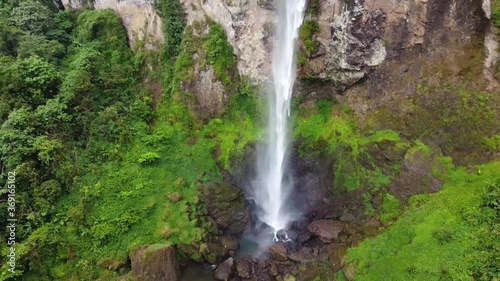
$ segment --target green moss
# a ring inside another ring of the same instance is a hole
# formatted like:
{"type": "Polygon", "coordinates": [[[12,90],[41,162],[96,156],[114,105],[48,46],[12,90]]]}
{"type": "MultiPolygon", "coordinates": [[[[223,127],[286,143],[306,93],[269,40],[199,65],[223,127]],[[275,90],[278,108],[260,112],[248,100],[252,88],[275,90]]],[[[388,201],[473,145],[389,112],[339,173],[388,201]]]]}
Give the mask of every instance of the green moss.
{"type": "Polygon", "coordinates": [[[216,75],[226,87],[230,87],[235,81],[231,80],[235,78],[231,71],[235,71],[236,65],[236,57],[234,54],[232,46],[228,43],[226,34],[222,26],[216,23],[211,23],[209,33],[204,41],[203,45],[207,58],[208,63],[213,67],[216,75]]]}
{"type": "MultiPolygon", "coordinates": [[[[488,203],[492,197],[494,202],[498,201],[498,193],[487,193],[499,189],[500,180],[499,176],[500,162],[492,162],[478,167],[482,171],[480,175],[476,173],[468,173],[462,168],[456,169],[451,173],[442,190],[435,194],[418,196],[410,199],[411,208],[394,223],[387,231],[375,238],[366,240],[356,247],[349,250],[349,262],[356,267],[356,280],[443,280],[490,280],[499,273],[493,264],[499,260],[493,257],[495,250],[489,246],[499,242],[498,236],[493,235],[494,223],[491,219],[496,211],[488,203]],[[490,198],[487,194],[493,194],[490,198]]],[[[386,210],[397,210],[398,205],[393,199],[383,198],[389,202],[386,210]]]]}
{"type": "Polygon", "coordinates": [[[318,16],[320,12],[320,7],[319,0],[311,0],[307,2],[306,15],[307,16],[311,17],[314,16],[318,16]]]}
{"type": "Polygon", "coordinates": [[[314,20],[309,19],[305,19],[299,31],[299,36],[300,40],[304,43],[305,49],[309,55],[313,54],[317,52],[319,48],[319,42],[315,40],[315,36],[320,30],[318,22],[314,20]]]}
{"type": "Polygon", "coordinates": [[[372,202],[371,204],[372,196],[369,194],[371,193],[363,193],[362,198],[363,198],[364,208],[364,214],[369,217],[374,216],[375,214],[375,207],[374,209],[372,202]]]}
{"type": "Polygon", "coordinates": [[[397,165],[389,169],[377,165],[368,151],[369,146],[379,143],[386,142],[396,150],[405,150],[409,145],[402,140],[397,132],[389,130],[375,131],[366,135],[362,134],[358,127],[357,122],[352,111],[329,101],[322,100],[317,102],[314,108],[300,108],[296,118],[293,133],[298,142],[301,154],[312,154],[321,152],[334,158],[335,162],[334,181],[334,190],[339,191],[345,190],[349,191],[364,187],[377,190],[386,185],[398,170],[397,165]]]}
{"type": "Polygon", "coordinates": [[[495,26],[500,29],[500,1],[498,0],[492,0],[491,2],[491,6],[492,14],[495,26]]]}
{"type": "Polygon", "coordinates": [[[495,121],[497,114],[494,104],[498,103],[498,96],[491,93],[481,92],[465,86],[448,85],[448,87],[420,84],[418,97],[414,100],[406,100],[403,105],[412,114],[394,114],[393,108],[383,107],[367,116],[364,130],[371,131],[390,130],[395,131],[412,139],[431,139],[438,143],[440,148],[445,155],[452,155],[457,163],[462,165],[477,162],[487,151],[495,151],[496,147],[495,142],[495,121]],[[467,152],[467,158],[457,154],[467,152]]]}
{"type": "Polygon", "coordinates": [[[382,221],[387,222],[394,219],[400,214],[401,208],[401,203],[397,198],[392,195],[388,193],[384,194],[382,203],[381,208],[381,219],[382,221]]]}

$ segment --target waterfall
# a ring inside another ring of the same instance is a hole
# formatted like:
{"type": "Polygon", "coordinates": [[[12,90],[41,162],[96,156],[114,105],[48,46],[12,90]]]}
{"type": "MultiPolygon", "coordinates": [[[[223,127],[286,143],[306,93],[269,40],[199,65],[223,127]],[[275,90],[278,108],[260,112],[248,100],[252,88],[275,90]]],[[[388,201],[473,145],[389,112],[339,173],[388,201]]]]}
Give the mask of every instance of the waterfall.
{"type": "Polygon", "coordinates": [[[290,115],[290,106],[292,91],[296,76],[295,52],[299,29],[303,21],[306,0],[278,0],[278,21],[276,27],[276,43],[274,48],[272,65],[273,90],[269,96],[269,112],[267,133],[268,137],[265,149],[258,154],[258,177],[254,192],[255,203],[261,208],[259,219],[274,229],[275,237],[277,232],[285,229],[292,219],[291,208],[287,204],[291,183],[284,181],[284,175],[287,164],[287,150],[289,143],[288,123],[290,115]]]}

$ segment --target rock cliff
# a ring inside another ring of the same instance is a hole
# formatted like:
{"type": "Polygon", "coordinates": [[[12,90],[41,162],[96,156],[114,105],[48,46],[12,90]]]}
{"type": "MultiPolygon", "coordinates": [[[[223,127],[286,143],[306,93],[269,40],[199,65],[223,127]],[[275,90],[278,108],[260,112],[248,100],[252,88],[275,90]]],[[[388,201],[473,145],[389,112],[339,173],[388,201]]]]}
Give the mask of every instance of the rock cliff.
{"type": "MultiPolygon", "coordinates": [[[[336,90],[342,92],[363,78],[372,70],[388,59],[400,58],[403,54],[413,50],[427,49],[445,52],[446,45],[469,42],[474,34],[478,32],[484,35],[488,21],[491,16],[490,1],[454,0],[441,1],[429,0],[376,1],[372,0],[309,0],[305,23],[301,31],[299,59],[299,70],[301,77],[316,78],[333,82],[336,90]]],[[[256,82],[263,82],[269,79],[274,26],[276,21],[274,0],[230,0],[180,0],[185,10],[188,26],[211,20],[222,25],[238,59],[237,65],[239,74],[247,77],[256,82]]],[[[146,47],[151,48],[164,41],[161,19],[154,8],[154,0],[96,0],[91,3],[96,9],[112,8],[122,19],[132,44],[137,40],[146,39],[146,47]]],[[[490,38],[486,51],[491,54],[485,64],[485,68],[492,68],[497,61],[496,50],[499,46],[490,38]]],[[[63,5],[68,8],[79,9],[89,4],[88,0],[62,0],[63,5]]]]}
{"type": "Polygon", "coordinates": [[[92,1],[88,0],[62,0],[63,6],[67,9],[81,9],[88,5],[92,6],[96,9],[112,9],[122,18],[122,22],[127,31],[130,43],[133,47],[137,41],[144,41],[144,46],[148,49],[155,49],[164,42],[164,38],[162,22],[161,18],[155,9],[154,4],[154,0],[128,0],[124,1],[116,0],[96,0],[92,1]]]}

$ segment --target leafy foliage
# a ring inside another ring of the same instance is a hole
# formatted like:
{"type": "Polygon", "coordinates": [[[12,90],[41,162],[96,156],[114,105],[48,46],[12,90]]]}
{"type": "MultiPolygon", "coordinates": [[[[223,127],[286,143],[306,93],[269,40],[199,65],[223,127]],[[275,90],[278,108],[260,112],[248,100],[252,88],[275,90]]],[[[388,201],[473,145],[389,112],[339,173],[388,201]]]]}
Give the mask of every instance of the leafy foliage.
{"type": "Polygon", "coordinates": [[[228,43],[226,35],[224,30],[221,25],[212,23],[210,27],[210,31],[207,38],[203,44],[207,57],[208,63],[213,66],[216,75],[221,79],[223,83],[227,86],[231,84],[232,75],[229,71],[234,70],[236,63],[236,56],[234,55],[232,46],[228,43]]]}
{"type": "Polygon", "coordinates": [[[356,121],[349,110],[341,107],[329,101],[319,101],[314,108],[300,108],[295,122],[294,135],[298,142],[302,153],[316,153],[321,152],[334,158],[336,163],[334,174],[334,191],[339,192],[343,190],[349,191],[371,185],[373,191],[378,191],[382,185],[387,185],[398,170],[396,166],[387,167],[377,166],[368,154],[368,148],[379,143],[388,142],[397,151],[406,149],[409,145],[406,141],[402,140],[396,131],[376,131],[370,134],[364,134],[358,129],[356,121]]]}
{"type": "Polygon", "coordinates": [[[18,28],[29,33],[34,34],[40,34],[48,30],[49,26],[51,25],[52,15],[51,11],[44,5],[38,1],[34,0],[29,0],[25,1],[21,1],[18,6],[13,9],[11,13],[12,20],[18,28]]]}
{"type": "Polygon", "coordinates": [[[317,52],[319,47],[319,42],[315,41],[314,36],[320,31],[318,22],[314,20],[308,19],[303,22],[303,23],[299,31],[299,37],[303,43],[307,52],[309,55],[313,54],[317,52]]]}
{"type": "Polygon", "coordinates": [[[415,205],[385,232],[377,237],[363,242],[357,247],[349,250],[349,262],[355,266],[355,280],[467,280],[494,280],[499,277],[498,265],[498,235],[494,235],[498,228],[498,209],[495,204],[498,200],[499,176],[497,171],[500,167],[499,161],[477,167],[482,173],[469,173],[460,167],[450,174],[442,191],[429,196],[425,203],[415,205]]]}

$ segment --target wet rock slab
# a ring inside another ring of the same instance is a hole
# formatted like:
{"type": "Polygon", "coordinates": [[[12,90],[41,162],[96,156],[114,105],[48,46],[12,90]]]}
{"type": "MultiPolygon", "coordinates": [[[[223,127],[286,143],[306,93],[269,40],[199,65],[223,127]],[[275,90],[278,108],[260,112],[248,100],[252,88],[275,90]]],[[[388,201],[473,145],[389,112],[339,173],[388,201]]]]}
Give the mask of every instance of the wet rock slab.
{"type": "Polygon", "coordinates": [[[311,234],[318,237],[318,238],[325,243],[330,243],[334,241],[334,240],[338,238],[339,234],[344,228],[344,223],[339,221],[327,220],[318,220],[310,223],[307,227],[311,234]]]}

